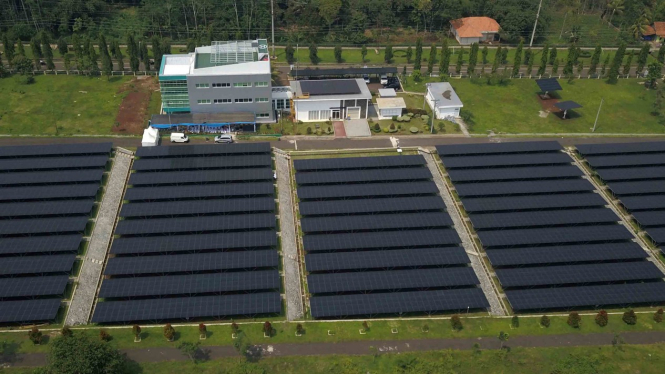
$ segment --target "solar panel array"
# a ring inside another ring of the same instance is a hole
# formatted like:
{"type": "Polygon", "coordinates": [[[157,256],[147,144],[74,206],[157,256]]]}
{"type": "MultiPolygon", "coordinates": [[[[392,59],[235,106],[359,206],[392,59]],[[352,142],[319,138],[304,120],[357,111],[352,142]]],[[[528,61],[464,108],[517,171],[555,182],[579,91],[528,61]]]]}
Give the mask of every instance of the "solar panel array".
{"type": "Polygon", "coordinates": [[[618,144],[578,145],[577,148],[597,174],[607,185],[611,191],[645,231],[657,246],[665,249],[665,142],[648,142],[644,143],[626,143],[618,144]]]}
{"type": "Polygon", "coordinates": [[[138,148],[127,190],[104,274],[92,320],[97,323],[155,322],[165,320],[215,319],[236,316],[252,316],[281,313],[279,264],[275,194],[270,146],[266,143],[138,148]]]}
{"type": "Polygon", "coordinates": [[[20,324],[50,322],[55,320],[66,292],[83,237],[88,227],[89,219],[95,208],[95,202],[112,148],[111,143],[74,144],[0,147],[0,324],[20,324]]]}
{"type": "Polygon", "coordinates": [[[553,309],[590,308],[642,304],[657,304],[665,301],[665,282],[661,281],[665,275],[651,262],[647,261],[648,255],[634,240],[632,234],[619,222],[620,218],[606,206],[606,201],[594,191],[594,185],[582,177],[583,173],[557,142],[526,142],[438,146],[437,150],[482,245],[512,308],[517,312],[553,309]],[[617,293],[612,292],[620,286],[622,291],[617,293]],[[578,295],[593,295],[586,299],[578,295]]]}
{"type": "Polygon", "coordinates": [[[465,310],[483,310],[489,307],[466,253],[460,245],[460,241],[423,157],[418,155],[294,160],[304,246],[311,311],[313,318],[345,318],[349,317],[403,314],[426,314],[465,310]]]}

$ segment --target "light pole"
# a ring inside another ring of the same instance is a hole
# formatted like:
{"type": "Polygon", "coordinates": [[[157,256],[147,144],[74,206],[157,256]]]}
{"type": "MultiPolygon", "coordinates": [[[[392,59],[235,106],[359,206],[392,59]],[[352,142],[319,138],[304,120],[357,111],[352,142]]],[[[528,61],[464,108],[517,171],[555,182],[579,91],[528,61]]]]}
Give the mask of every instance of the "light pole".
{"type": "Polygon", "coordinates": [[[533,29],[529,46],[530,47],[532,46],[535,35],[535,33],[538,21],[539,15],[541,8],[542,4],[542,0],[540,0],[540,1],[537,13],[536,18],[533,29]]]}
{"type": "Polygon", "coordinates": [[[434,104],[432,111],[431,126],[431,133],[433,133],[433,129],[434,119],[436,115],[436,110],[438,101],[440,101],[437,99],[435,99],[433,100],[434,104]]]}
{"type": "Polygon", "coordinates": [[[596,118],[594,124],[593,129],[592,127],[592,132],[596,132],[595,131],[597,124],[597,123],[604,99],[605,98],[601,98],[601,103],[600,103],[596,118]]]}

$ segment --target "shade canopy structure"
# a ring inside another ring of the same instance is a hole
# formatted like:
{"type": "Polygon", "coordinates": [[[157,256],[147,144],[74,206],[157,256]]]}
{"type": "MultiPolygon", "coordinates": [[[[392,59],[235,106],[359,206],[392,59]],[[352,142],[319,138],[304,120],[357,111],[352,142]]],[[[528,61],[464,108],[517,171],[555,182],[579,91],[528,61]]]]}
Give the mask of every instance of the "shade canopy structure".
{"type": "Polygon", "coordinates": [[[564,102],[559,102],[553,105],[559,109],[564,111],[563,118],[565,119],[568,110],[577,109],[583,107],[580,104],[573,101],[562,101],[564,102]]]}
{"type": "Polygon", "coordinates": [[[538,86],[541,90],[542,91],[546,93],[550,91],[555,91],[562,90],[562,88],[560,84],[556,78],[547,78],[543,79],[540,79],[536,80],[536,82],[538,86]]]}

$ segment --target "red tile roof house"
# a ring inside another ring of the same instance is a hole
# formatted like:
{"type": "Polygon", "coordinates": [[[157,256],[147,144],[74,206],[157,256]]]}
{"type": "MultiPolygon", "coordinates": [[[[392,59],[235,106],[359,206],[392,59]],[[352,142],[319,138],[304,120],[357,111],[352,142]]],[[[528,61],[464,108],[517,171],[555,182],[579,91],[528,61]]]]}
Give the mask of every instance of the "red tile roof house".
{"type": "Polygon", "coordinates": [[[460,45],[469,45],[480,42],[497,40],[500,27],[498,23],[494,19],[487,17],[468,17],[450,21],[451,26],[450,30],[460,45]]]}
{"type": "Polygon", "coordinates": [[[654,22],[653,27],[653,28],[655,32],[655,39],[656,41],[660,41],[665,39],[665,22],[654,22]]]}

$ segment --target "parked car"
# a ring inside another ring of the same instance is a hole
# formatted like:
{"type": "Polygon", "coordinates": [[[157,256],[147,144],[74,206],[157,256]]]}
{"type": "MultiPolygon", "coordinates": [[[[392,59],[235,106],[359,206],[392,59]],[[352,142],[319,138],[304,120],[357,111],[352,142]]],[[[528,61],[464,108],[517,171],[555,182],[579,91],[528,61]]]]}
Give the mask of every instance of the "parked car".
{"type": "Polygon", "coordinates": [[[363,78],[365,82],[365,83],[369,84],[370,82],[370,78],[368,74],[364,74],[363,77],[363,78]]]}
{"type": "Polygon", "coordinates": [[[174,143],[184,143],[189,142],[189,139],[186,134],[182,133],[171,133],[170,138],[171,142],[174,143]]]}
{"type": "Polygon", "coordinates": [[[392,88],[396,90],[397,91],[399,91],[401,88],[399,81],[395,78],[393,81],[389,80],[387,84],[384,85],[385,88],[392,88]]]}
{"type": "Polygon", "coordinates": [[[223,134],[215,137],[214,141],[216,142],[214,143],[233,143],[234,141],[231,134],[223,134]]]}
{"type": "Polygon", "coordinates": [[[388,83],[388,78],[386,74],[382,74],[380,77],[380,84],[385,85],[389,84],[388,83]]]}

